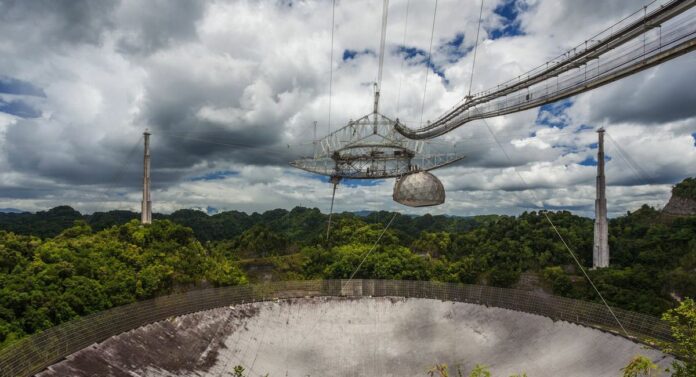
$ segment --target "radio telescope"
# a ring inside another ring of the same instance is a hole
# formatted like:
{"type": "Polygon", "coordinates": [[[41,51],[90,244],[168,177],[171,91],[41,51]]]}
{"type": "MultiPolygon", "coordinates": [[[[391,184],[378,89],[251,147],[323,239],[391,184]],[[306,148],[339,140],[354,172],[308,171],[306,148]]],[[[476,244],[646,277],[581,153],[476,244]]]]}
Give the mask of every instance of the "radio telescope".
{"type": "MultiPolygon", "coordinates": [[[[331,218],[337,185],[343,178],[356,179],[378,179],[397,178],[392,198],[397,202],[412,207],[432,206],[444,203],[445,197],[444,187],[437,177],[427,172],[460,161],[465,156],[455,153],[431,153],[428,149],[429,144],[419,140],[412,140],[399,133],[395,127],[400,121],[391,119],[379,112],[379,104],[385,49],[386,31],[388,12],[388,0],[384,0],[377,81],[374,85],[373,112],[352,121],[315,143],[314,156],[294,160],[290,164],[295,167],[313,173],[330,177],[333,188],[327,231],[327,240],[330,232],[331,218]]],[[[335,26],[332,19],[332,40],[331,53],[333,57],[333,31],[335,26]]],[[[331,112],[331,93],[329,99],[329,120],[331,112]]],[[[333,64],[331,70],[330,89],[332,84],[333,64]]]]}
{"type": "Polygon", "coordinates": [[[313,156],[299,159],[291,162],[292,166],[312,173],[328,176],[335,187],[343,178],[356,179],[382,179],[397,178],[393,196],[394,200],[404,205],[417,207],[442,204],[445,198],[443,186],[435,176],[427,172],[462,160],[464,156],[456,152],[434,153],[429,151],[430,145],[420,140],[409,139],[397,132],[395,126],[397,122],[378,112],[379,91],[375,90],[375,106],[373,112],[358,119],[349,121],[347,125],[331,133],[317,142],[318,146],[313,156]]]}

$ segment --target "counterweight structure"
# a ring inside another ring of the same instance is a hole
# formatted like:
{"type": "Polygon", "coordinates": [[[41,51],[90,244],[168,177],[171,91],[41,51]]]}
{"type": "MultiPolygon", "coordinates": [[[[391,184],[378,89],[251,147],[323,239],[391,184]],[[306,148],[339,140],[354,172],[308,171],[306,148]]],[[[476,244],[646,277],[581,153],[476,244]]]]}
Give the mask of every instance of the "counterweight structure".
{"type": "Polygon", "coordinates": [[[152,220],[152,205],[150,193],[150,161],[149,138],[151,135],[147,129],[143,134],[144,138],[144,147],[143,192],[143,197],[141,205],[141,224],[150,224],[152,220]]]}
{"type": "Polygon", "coordinates": [[[595,211],[594,234],[593,261],[593,268],[604,268],[609,266],[608,224],[607,215],[606,184],[605,176],[604,141],[604,136],[605,130],[601,127],[598,131],[598,144],[597,167],[596,190],[595,211]]]}

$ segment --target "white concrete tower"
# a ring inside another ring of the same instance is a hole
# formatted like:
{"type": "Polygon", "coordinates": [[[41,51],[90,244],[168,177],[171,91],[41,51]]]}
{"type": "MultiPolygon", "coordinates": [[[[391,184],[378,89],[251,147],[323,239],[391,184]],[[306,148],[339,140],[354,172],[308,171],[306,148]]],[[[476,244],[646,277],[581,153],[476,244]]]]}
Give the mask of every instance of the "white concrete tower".
{"type": "Polygon", "coordinates": [[[606,187],[605,174],[604,143],[604,136],[605,130],[601,128],[597,131],[599,140],[598,143],[597,169],[596,188],[595,213],[594,232],[593,263],[593,268],[603,268],[609,266],[608,224],[607,215],[606,187]]]}
{"type": "Polygon", "coordinates": [[[149,140],[150,134],[148,129],[143,133],[144,139],[144,164],[143,187],[143,194],[141,214],[141,224],[150,224],[152,220],[152,205],[150,193],[150,159],[149,140]]]}

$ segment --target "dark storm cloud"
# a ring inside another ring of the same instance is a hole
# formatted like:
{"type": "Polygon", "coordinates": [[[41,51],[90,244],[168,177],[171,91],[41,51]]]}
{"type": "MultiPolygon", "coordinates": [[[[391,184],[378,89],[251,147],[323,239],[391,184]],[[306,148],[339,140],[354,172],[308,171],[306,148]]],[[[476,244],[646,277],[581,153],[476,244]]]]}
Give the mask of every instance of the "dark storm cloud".
{"type": "MultiPolygon", "coordinates": [[[[116,19],[119,23],[117,35],[126,35],[118,41],[119,53],[148,72],[144,88],[142,107],[133,122],[136,127],[150,127],[152,134],[154,187],[174,183],[202,169],[213,169],[235,163],[263,165],[284,165],[297,155],[282,143],[284,117],[271,110],[255,109],[256,103],[247,104],[245,111],[258,110],[261,114],[252,119],[242,118],[228,122],[211,122],[196,115],[205,106],[236,109],[242,106],[240,99],[255,77],[248,69],[240,69],[233,80],[225,80],[205,71],[205,62],[191,59],[189,64],[177,61],[176,49],[181,42],[196,39],[195,25],[204,12],[203,2],[182,1],[176,6],[170,2],[138,2],[124,3],[115,12],[105,8],[100,17],[107,20],[116,19]],[[169,47],[173,49],[171,60],[144,62],[140,56],[129,57],[130,53],[147,54],[169,47]],[[204,74],[204,79],[191,73],[196,69],[204,74]]],[[[7,131],[7,161],[13,169],[59,182],[80,185],[104,185],[118,187],[137,187],[141,175],[142,145],[139,133],[125,134],[110,126],[105,137],[93,126],[73,121],[63,123],[54,119],[19,120],[7,131]]],[[[25,26],[33,8],[12,3],[13,21],[25,26]]],[[[41,10],[52,13],[50,19],[69,20],[88,13],[85,9],[75,15],[70,6],[59,12],[52,8],[41,10]]],[[[280,77],[279,85],[284,91],[292,90],[287,83],[292,78],[280,77]]],[[[71,41],[85,43],[96,42],[72,36],[71,41]]],[[[302,81],[289,84],[293,86],[303,85],[302,81]]],[[[95,29],[90,35],[99,35],[95,29]]]]}
{"type": "MultiPolygon", "coordinates": [[[[111,15],[118,1],[114,0],[93,1],[87,0],[40,0],[36,1],[16,0],[2,0],[0,4],[0,23],[15,26],[24,31],[39,32],[41,40],[47,45],[58,43],[72,43],[79,44],[83,43],[94,44],[100,43],[103,31],[113,26],[111,15]],[[27,26],[30,21],[31,27],[27,26]]],[[[20,32],[14,36],[19,37],[24,33],[20,32]]]]}
{"type": "Polygon", "coordinates": [[[693,73],[693,68],[696,64],[696,56],[690,54],[676,59],[659,66],[652,70],[646,71],[613,84],[600,91],[589,93],[586,99],[592,119],[587,121],[607,121],[611,123],[631,122],[645,124],[672,122],[696,117],[696,77],[693,73]]]}
{"type": "Polygon", "coordinates": [[[142,117],[142,122],[150,127],[153,133],[153,154],[157,154],[159,161],[158,168],[179,169],[184,173],[186,169],[205,161],[214,162],[219,160],[226,163],[233,162],[258,165],[272,164],[279,165],[287,163],[289,154],[282,142],[284,117],[275,113],[272,107],[266,110],[257,108],[258,104],[253,104],[248,109],[239,101],[245,89],[243,83],[214,83],[199,81],[176,72],[166,75],[158,74],[148,85],[142,117]],[[254,111],[262,113],[253,119],[243,116],[224,121],[216,122],[203,119],[198,115],[205,106],[235,110],[240,110],[244,113],[254,111]]]}
{"type": "MultiPolygon", "coordinates": [[[[157,192],[157,204],[168,211],[187,206],[226,208],[233,206],[250,210],[296,205],[308,201],[327,203],[329,191],[304,175],[287,173],[288,162],[312,151],[312,120],[324,120],[328,102],[330,2],[282,3],[271,1],[155,1],[123,0],[119,2],[0,1],[0,33],[10,36],[0,48],[11,59],[0,59],[0,72],[40,86],[46,97],[26,100],[37,110],[22,113],[38,117],[26,120],[0,112],[4,151],[0,158],[0,167],[7,173],[0,189],[0,198],[18,198],[2,206],[15,207],[69,203],[95,210],[114,207],[110,200],[134,203],[142,180],[142,131],[148,127],[152,133],[152,183],[157,192]],[[201,179],[217,172],[238,172],[220,179],[201,179]]],[[[477,211],[536,207],[511,166],[521,172],[532,188],[540,188],[547,200],[557,188],[592,185],[594,173],[566,167],[586,159],[587,138],[547,130],[534,110],[488,121],[510,158],[506,157],[481,121],[458,131],[467,137],[450,136],[467,158],[451,171],[476,172],[456,180],[447,168],[437,171],[451,190],[477,198],[477,211]]],[[[573,130],[582,122],[636,120],[653,122],[690,117],[683,104],[694,101],[693,84],[692,70],[682,63],[676,76],[661,68],[582,96],[573,106],[548,113],[573,130]],[[574,108],[591,108],[573,119],[574,108]]],[[[637,0],[576,2],[535,1],[544,11],[522,31],[519,42],[534,41],[514,54],[490,55],[496,51],[480,49],[481,62],[493,55],[509,64],[523,64],[528,55],[550,56],[575,38],[588,37],[581,29],[595,30],[642,5],[637,0]]],[[[339,2],[351,32],[336,35],[333,78],[334,119],[347,119],[363,112],[360,97],[372,86],[356,89],[359,83],[371,82],[376,71],[375,41],[365,17],[358,16],[365,3],[339,2]]],[[[440,79],[430,81],[444,110],[460,82],[468,89],[467,56],[472,44],[466,40],[475,30],[451,28],[434,48],[448,55],[436,63],[448,72],[451,86],[440,88],[440,79]]],[[[385,61],[385,88],[397,88],[396,73],[403,59],[420,61],[425,54],[423,44],[408,51],[391,49],[385,61]]],[[[351,187],[350,207],[360,209],[389,198],[378,185],[351,187]]],[[[655,182],[671,182],[686,169],[677,166],[660,169],[674,160],[648,163],[655,182]]],[[[429,41],[431,18],[425,23],[409,21],[409,29],[429,41]]],[[[624,169],[624,175],[614,174],[614,184],[645,184],[624,169]]],[[[592,194],[585,209],[566,191],[556,200],[584,210],[591,210],[592,194]]],[[[404,63],[404,71],[422,75],[424,69],[404,63]]],[[[497,71],[482,63],[481,70],[497,81],[497,71]]],[[[515,22],[534,10],[534,6],[520,8],[515,22]]],[[[11,102],[25,93],[3,95],[0,101],[11,102]]],[[[420,109],[422,89],[419,83],[415,102],[420,109]]],[[[455,24],[450,21],[438,21],[438,30],[455,24]]],[[[501,46],[511,42],[503,38],[488,45],[501,46]]],[[[438,19],[453,18],[446,11],[438,19]]]]}
{"type": "Polygon", "coordinates": [[[518,15],[522,30],[527,33],[537,33],[554,39],[565,48],[581,43],[586,39],[601,31],[625,17],[637,11],[641,11],[647,1],[635,0],[614,0],[610,1],[602,0],[566,1],[527,1],[520,2],[526,10],[518,15]]]}
{"type": "Polygon", "coordinates": [[[136,2],[122,10],[126,35],[118,41],[118,48],[120,52],[131,54],[149,54],[158,50],[168,47],[177,42],[192,40],[196,38],[196,23],[204,13],[205,1],[176,0],[156,1],[148,1],[136,2]]]}
{"type": "Polygon", "coordinates": [[[123,139],[107,138],[100,140],[73,137],[75,129],[66,128],[57,133],[48,130],[57,126],[42,120],[34,120],[22,119],[8,129],[6,135],[6,156],[8,164],[15,170],[29,173],[34,176],[49,178],[57,182],[78,185],[105,184],[118,185],[123,183],[123,178],[140,170],[137,155],[142,156],[142,142],[135,138],[126,144],[123,139]]]}

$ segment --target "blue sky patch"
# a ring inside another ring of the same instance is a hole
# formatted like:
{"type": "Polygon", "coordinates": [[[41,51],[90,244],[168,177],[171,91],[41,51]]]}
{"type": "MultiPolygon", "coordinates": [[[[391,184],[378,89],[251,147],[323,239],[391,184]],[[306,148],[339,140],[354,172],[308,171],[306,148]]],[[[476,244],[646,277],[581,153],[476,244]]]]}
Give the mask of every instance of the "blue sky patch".
{"type": "Polygon", "coordinates": [[[696,132],[694,132],[693,134],[692,132],[692,136],[694,139],[694,146],[696,146],[696,132]]]}
{"type": "Polygon", "coordinates": [[[432,60],[428,61],[428,53],[424,50],[413,47],[403,46],[397,46],[397,54],[402,55],[405,60],[410,64],[415,65],[427,65],[435,74],[439,76],[444,80],[445,84],[449,84],[449,80],[445,76],[444,72],[442,68],[435,65],[432,60]]]}
{"type": "Polygon", "coordinates": [[[586,166],[597,166],[597,160],[593,157],[587,157],[586,159],[580,162],[579,161],[579,165],[586,166]]]}
{"type": "Polygon", "coordinates": [[[353,59],[357,56],[362,55],[374,55],[376,54],[372,51],[373,50],[367,49],[360,51],[347,49],[343,51],[343,53],[342,60],[345,62],[353,59]]]}
{"type": "Polygon", "coordinates": [[[189,181],[202,181],[219,180],[234,176],[239,176],[239,172],[236,171],[225,170],[221,171],[216,171],[210,172],[200,176],[190,178],[189,181]]]}
{"type": "Polygon", "coordinates": [[[584,124],[582,124],[579,128],[574,131],[574,133],[581,133],[582,131],[589,130],[593,130],[594,128],[594,127],[584,124]]]}
{"type": "Polygon", "coordinates": [[[19,95],[24,95],[42,97],[46,97],[45,92],[40,88],[28,82],[5,76],[0,76],[0,93],[19,95]]]}
{"type": "Polygon", "coordinates": [[[547,126],[550,128],[555,127],[563,129],[568,125],[565,121],[564,115],[565,111],[572,106],[573,102],[568,99],[563,100],[541,106],[539,109],[536,123],[547,126]],[[545,112],[551,115],[550,118],[545,112]]]}
{"type": "Polygon", "coordinates": [[[439,49],[443,54],[447,56],[447,61],[450,63],[454,63],[458,61],[465,56],[470,52],[473,51],[473,47],[468,48],[464,48],[463,43],[465,39],[464,33],[457,33],[454,38],[444,43],[439,49]]]}
{"type": "MultiPolygon", "coordinates": [[[[596,156],[589,156],[584,160],[578,163],[579,165],[586,166],[597,166],[598,162],[596,158],[596,156]]],[[[609,155],[605,154],[605,162],[608,162],[612,160],[612,159],[609,155]]]]}
{"type": "Polygon", "coordinates": [[[427,58],[427,52],[421,49],[414,47],[402,46],[398,46],[397,49],[397,53],[403,55],[403,58],[407,60],[412,59],[420,55],[423,59],[427,58]]]}
{"type": "Polygon", "coordinates": [[[489,31],[490,38],[494,40],[499,38],[523,35],[523,33],[520,27],[520,22],[518,18],[519,13],[524,10],[522,3],[515,0],[507,0],[502,4],[500,5],[493,11],[503,19],[503,26],[489,31]]]}
{"type": "Polygon", "coordinates": [[[14,100],[7,102],[1,99],[0,100],[0,112],[7,113],[18,117],[25,118],[37,118],[41,116],[41,111],[33,107],[29,104],[23,101],[19,100],[14,100]]]}

